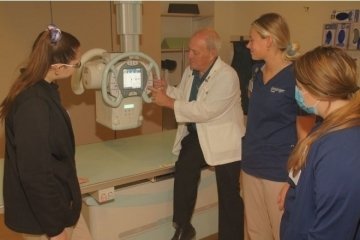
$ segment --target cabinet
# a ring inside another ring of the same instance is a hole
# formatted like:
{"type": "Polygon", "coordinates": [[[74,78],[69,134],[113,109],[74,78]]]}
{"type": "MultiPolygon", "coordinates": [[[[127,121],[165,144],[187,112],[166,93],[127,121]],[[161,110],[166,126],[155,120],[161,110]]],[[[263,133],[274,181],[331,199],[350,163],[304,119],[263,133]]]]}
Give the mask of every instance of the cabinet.
{"type": "MultiPolygon", "coordinates": [[[[172,71],[167,71],[162,69],[162,77],[166,79],[169,85],[177,86],[181,80],[182,73],[188,64],[187,56],[188,52],[188,41],[193,33],[202,28],[207,27],[214,27],[214,20],[213,16],[214,10],[214,2],[197,2],[199,8],[200,14],[183,14],[167,13],[169,2],[162,2],[161,27],[161,41],[168,39],[174,40],[172,46],[162,47],[161,50],[161,60],[167,60],[165,59],[176,61],[177,67],[172,71]]],[[[172,110],[163,108],[163,129],[169,129],[176,128],[177,126],[174,115],[172,110]]]]}
{"type": "MultiPolygon", "coordinates": [[[[180,40],[189,39],[194,32],[202,28],[207,27],[213,27],[213,15],[208,14],[204,15],[182,14],[162,14],[161,16],[162,42],[167,39],[173,39],[177,38],[180,40]]],[[[177,61],[177,68],[173,71],[168,74],[168,79],[169,84],[173,85],[177,85],[181,79],[181,75],[188,63],[187,60],[187,54],[188,50],[187,41],[183,41],[183,44],[176,44],[175,48],[172,47],[168,48],[161,48],[161,56],[162,60],[168,59],[177,61]]]]}

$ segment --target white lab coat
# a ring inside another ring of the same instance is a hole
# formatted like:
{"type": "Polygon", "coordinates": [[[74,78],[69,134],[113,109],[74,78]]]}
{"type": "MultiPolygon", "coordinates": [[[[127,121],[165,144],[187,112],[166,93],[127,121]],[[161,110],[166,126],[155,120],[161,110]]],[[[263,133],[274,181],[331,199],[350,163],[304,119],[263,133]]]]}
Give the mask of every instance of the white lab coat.
{"type": "Polygon", "coordinates": [[[207,77],[200,87],[198,93],[196,101],[188,102],[189,97],[193,80],[192,70],[188,66],[185,70],[180,84],[176,87],[168,86],[167,91],[167,95],[175,99],[174,108],[175,115],[178,126],[176,137],[173,149],[173,153],[178,155],[181,149],[181,141],[188,133],[186,123],[195,121],[197,129],[200,144],[207,164],[213,166],[241,160],[241,139],[245,132],[243,112],[241,106],[239,79],[234,69],[223,61],[218,57],[207,77]]]}

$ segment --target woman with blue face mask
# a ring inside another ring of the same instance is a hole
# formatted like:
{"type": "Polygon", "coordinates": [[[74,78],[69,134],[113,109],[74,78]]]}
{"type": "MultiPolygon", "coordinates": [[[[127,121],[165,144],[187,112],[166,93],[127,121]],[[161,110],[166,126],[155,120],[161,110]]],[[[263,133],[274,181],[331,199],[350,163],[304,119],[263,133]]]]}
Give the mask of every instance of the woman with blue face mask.
{"type": "Polygon", "coordinates": [[[320,101],[317,101],[311,106],[306,105],[304,98],[304,94],[307,92],[304,93],[300,90],[298,86],[296,86],[295,89],[295,97],[296,101],[300,108],[304,110],[306,112],[310,114],[313,114],[318,115],[316,107],[319,102],[320,101]]]}
{"type": "Polygon", "coordinates": [[[299,58],[295,63],[295,73],[297,81],[296,98],[298,105],[306,111],[318,115],[323,119],[312,131],[309,135],[298,143],[290,156],[288,166],[290,187],[287,192],[285,203],[285,208],[281,224],[281,240],[321,239],[332,240],[353,240],[360,239],[360,150],[359,146],[360,140],[360,92],[357,83],[357,73],[355,61],[342,50],[330,47],[318,47],[299,58]]]}

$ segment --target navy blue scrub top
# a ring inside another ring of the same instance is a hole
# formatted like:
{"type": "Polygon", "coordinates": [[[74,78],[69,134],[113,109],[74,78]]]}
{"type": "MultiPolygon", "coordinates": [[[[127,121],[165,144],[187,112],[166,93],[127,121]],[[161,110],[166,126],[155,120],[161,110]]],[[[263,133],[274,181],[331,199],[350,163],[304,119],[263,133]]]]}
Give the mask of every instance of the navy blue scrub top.
{"type": "Polygon", "coordinates": [[[242,169],[248,174],[257,177],[273,181],[286,181],[288,176],[287,167],[287,162],[289,155],[297,141],[296,120],[298,108],[295,98],[295,85],[296,83],[292,64],[283,69],[264,85],[263,74],[261,70],[262,65],[255,65],[253,69],[253,87],[249,102],[249,106],[246,133],[243,140],[243,144],[242,169]]]}
{"type": "Polygon", "coordinates": [[[360,179],[360,150],[359,146],[360,138],[360,127],[358,126],[329,133],[315,141],[311,146],[307,157],[306,164],[303,168],[297,185],[292,185],[288,190],[285,203],[285,210],[282,217],[280,234],[282,240],[322,239],[331,240],[360,240],[360,224],[359,220],[360,216],[360,189],[359,185],[360,179]]]}

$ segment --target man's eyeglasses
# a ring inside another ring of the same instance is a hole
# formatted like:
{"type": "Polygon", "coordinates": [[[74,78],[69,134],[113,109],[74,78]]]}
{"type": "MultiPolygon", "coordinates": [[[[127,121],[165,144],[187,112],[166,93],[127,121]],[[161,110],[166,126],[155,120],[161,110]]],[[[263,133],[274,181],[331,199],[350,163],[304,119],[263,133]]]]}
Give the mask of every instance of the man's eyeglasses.
{"type": "Polygon", "coordinates": [[[77,62],[79,63],[73,64],[60,64],[67,67],[77,68],[80,68],[81,66],[81,61],[77,62]]]}

